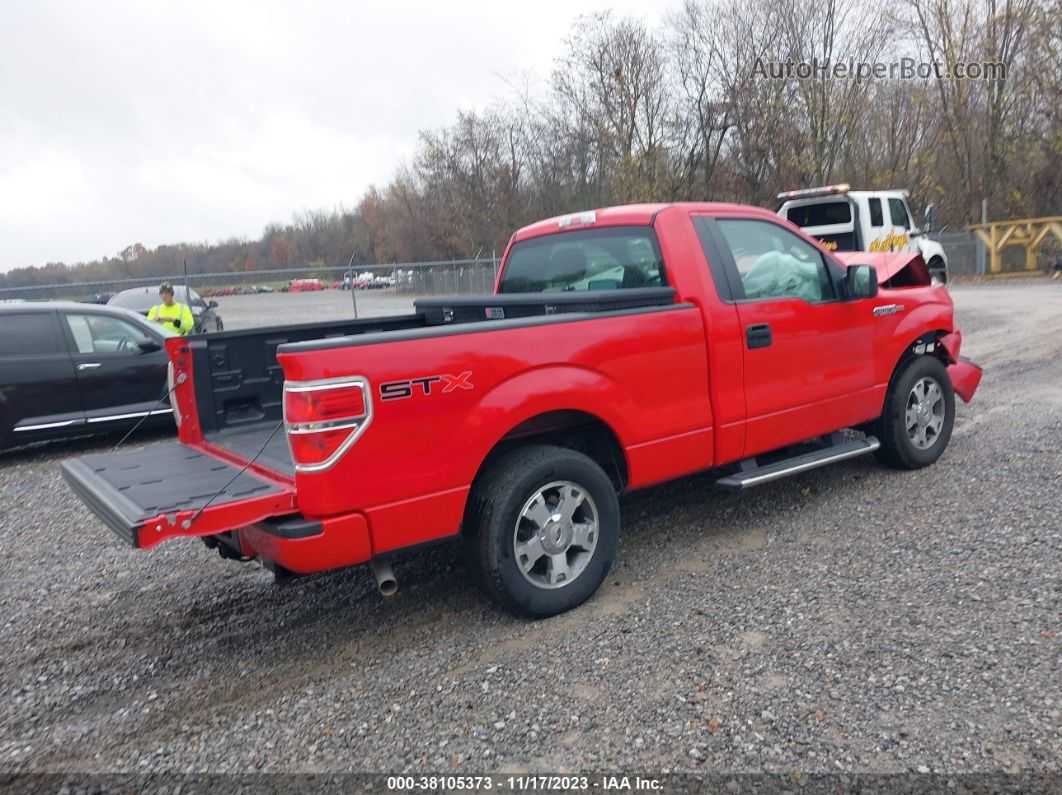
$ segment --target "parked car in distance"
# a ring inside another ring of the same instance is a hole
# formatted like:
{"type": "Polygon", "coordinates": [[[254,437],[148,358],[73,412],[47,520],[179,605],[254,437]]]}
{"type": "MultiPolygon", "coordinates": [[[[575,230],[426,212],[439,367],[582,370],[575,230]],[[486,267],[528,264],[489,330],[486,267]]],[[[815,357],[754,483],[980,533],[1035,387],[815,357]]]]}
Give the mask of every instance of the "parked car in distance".
{"type": "Polygon", "coordinates": [[[282,291],[289,292],[297,292],[320,291],[326,289],[325,285],[319,280],[315,278],[309,278],[305,279],[296,279],[290,280],[288,284],[282,291]]]}
{"type": "MultiPolygon", "coordinates": [[[[761,208],[715,202],[607,208],[545,220],[517,231],[510,240],[493,295],[418,299],[413,313],[170,339],[180,440],[142,450],[98,454],[63,462],[63,475],[90,508],[133,547],[151,547],[169,538],[200,537],[227,558],[258,558],[281,578],[370,561],[385,596],[397,587],[387,556],[444,539],[462,542],[488,593],[516,613],[542,617],[575,607],[596,591],[610,569],[620,524],[618,494],[700,471],[714,471],[718,487],[740,490],[869,453],[897,469],[915,470],[933,464],[948,448],[957,400],[971,401],[982,371],[964,358],[949,291],[934,286],[919,252],[830,254],[796,226],[761,208]]],[[[927,482],[913,474],[889,487],[900,503],[927,482]]],[[[841,488],[856,508],[867,494],[846,478],[841,488]]]]}
{"type": "MultiPolygon", "coordinates": [[[[181,285],[174,285],[174,301],[188,304],[195,320],[195,333],[219,332],[224,329],[223,321],[217,311],[218,304],[213,300],[206,301],[194,290],[181,285]]],[[[146,286],[123,290],[112,297],[107,305],[130,310],[146,317],[151,308],[161,302],[157,286],[146,286]]]]}
{"type": "Polygon", "coordinates": [[[128,310],[73,302],[30,302],[0,306],[0,448],[33,440],[62,437],[93,431],[130,429],[140,419],[153,423],[174,423],[169,402],[158,403],[166,392],[168,359],[163,342],[175,333],[128,310]]]}

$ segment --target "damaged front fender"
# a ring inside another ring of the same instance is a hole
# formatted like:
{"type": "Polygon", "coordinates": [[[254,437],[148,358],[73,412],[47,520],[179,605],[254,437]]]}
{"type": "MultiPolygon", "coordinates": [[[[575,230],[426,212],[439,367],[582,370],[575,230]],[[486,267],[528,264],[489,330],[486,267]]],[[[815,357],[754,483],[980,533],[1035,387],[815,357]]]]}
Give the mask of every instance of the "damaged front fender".
{"type": "Polygon", "coordinates": [[[979,366],[966,359],[961,358],[946,367],[955,393],[966,403],[970,403],[984,373],[979,366]]]}
{"type": "Polygon", "coordinates": [[[979,366],[960,356],[962,339],[960,331],[956,330],[940,337],[938,341],[946,354],[946,367],[955,392],[966,403],[970,403],[984,373],[979,366]]]}

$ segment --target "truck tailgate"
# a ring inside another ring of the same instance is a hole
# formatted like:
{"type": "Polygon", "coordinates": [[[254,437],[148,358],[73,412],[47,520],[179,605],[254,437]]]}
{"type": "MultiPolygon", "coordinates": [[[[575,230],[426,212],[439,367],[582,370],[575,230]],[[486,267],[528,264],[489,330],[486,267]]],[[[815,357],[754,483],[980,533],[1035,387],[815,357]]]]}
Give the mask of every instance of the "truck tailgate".
{"type": "Polygon", "coordinates": [[[95,454],[65,461],[62,465],[63,476],[90,509],[124,540],[136,547],[147,547],[174,536],[197,536],[210,535],[290,513],[294,511],[294,485],[279,476],[274,480],[256,472],[242,472],[236,466],[178,441],[133,451],[95,454]]]}

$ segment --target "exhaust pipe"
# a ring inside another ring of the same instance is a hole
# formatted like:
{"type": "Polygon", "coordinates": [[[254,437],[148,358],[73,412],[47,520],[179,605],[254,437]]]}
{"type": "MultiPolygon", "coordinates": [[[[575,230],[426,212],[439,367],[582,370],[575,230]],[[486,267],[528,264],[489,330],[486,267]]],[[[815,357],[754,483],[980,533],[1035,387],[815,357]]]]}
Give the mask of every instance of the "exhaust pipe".
{"type": "Polygon", "coordinates": [[[377,558],[372,561],[373,573],[377,583],[378,589],[381,595],[385,597],[393,596],[397,591],[398,588],[395,576],[389,563],[385,560],[377,558]]]}

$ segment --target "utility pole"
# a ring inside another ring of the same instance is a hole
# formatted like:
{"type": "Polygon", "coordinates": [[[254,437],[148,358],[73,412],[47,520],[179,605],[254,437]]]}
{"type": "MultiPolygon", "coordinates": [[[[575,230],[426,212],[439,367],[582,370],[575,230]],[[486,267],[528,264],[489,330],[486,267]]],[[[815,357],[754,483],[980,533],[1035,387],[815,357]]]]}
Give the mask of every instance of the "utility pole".
{"type": "Polygon", "coordinates": [[[356,254],[356,247],[352,252],[348,265],[348,270],[347,274],[350,281],[350,289],[352,297],[352,301],[354,316],[356,320],[358,317],[358,312],[356,298],[356,291],[354,281],[354,276],[352,266],[354,258],[356,254]]]}
{"type": "MultiPolygon", "coordinates": [[[[976,271],[977,275],[983,275],[986,271],[986,248],[984,243],[977,237],[976,260],[976,271]]],[[[987,224],[988,220],[988,203],[987,198],[983,198],[981,202],[981,224],[987,224]]]]}

